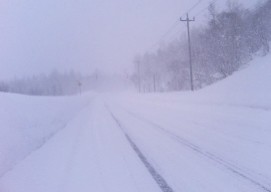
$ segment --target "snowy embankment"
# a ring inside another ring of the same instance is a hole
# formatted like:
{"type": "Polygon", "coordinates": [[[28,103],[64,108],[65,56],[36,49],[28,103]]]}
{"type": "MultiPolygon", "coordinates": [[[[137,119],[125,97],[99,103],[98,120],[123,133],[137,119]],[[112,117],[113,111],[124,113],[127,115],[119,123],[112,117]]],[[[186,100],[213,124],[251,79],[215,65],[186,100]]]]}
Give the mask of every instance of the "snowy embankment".
{"type": "Polygon", "coordinates": [[[10,170],[19,162],[35,150],[39,148],[51,137],[59,130],[64,128],[70,120],[72,118],[86,105],[88,99],[80,100],[76,97],[41,97],[27,96],[14,94],[0,93],[0,125],[0,176],[3,176],[6,172],[10,170]]]}
{"type": "Polygon", "coordinates": [[[206,87],[200,90],[193,93],[189,92],[178,92],[155,94],[142,94],[135,97],[134,95],[130,95],[129,98],[135,98],[138,102],[138,97],[142,97],[144,101],[149,100],[153,103],[168,104],[173,104],[177,102],[196,104],[225,105],[239,106],[255,108],[260,108],[268,110],[271,110],[271,71],[271,54],[264,57],[258,57],[253,60],[247,65],[241,69],[225,79],[214,84],[206,87]]]}

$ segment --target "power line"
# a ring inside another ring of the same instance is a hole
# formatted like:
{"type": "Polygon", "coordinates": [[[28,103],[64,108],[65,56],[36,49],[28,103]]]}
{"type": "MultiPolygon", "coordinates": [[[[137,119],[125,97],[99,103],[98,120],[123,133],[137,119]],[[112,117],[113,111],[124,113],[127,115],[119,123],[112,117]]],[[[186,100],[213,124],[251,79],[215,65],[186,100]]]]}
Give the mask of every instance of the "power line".
{"type": "Polygon", "coordinates": [[[199,5],[202,1],[203,0],[199,0],[195,5],[194,3],[194,7],[193,5],[183,16],[182,14],[182,18],[186,13],[189,13],[199,5]]]}
{"type": "Polygon", "coordinates": [[[153,49],[155,47],[159,44],[160,44],[163,39],[168,36],[177,25],[179,21],[177,19],[171,26],[159,39],[159,40],[152,44],[148,50],[153,49]]]}
{"type": "Polygon", "coordinates": [[[209,6],[204,7],[204,8],[197,12],[196,11],[195,17],[199,16],[200,15],[207,9],[209,9],[207,8],[211,5],[209,4],[214,4],[219,0],[214,0],[207,5],[209,6]]]}
{"type": "MultiPolygon", "coordinates": [[[[176,20],[168,29],[159,39],[159,40],[152,44],[148,50],[152,50],[155,47],[162,42],[162,40],[166,38],[173,30],[178,25],[179,21],[180,20],[176,20]]],[[[183,13],[181,17],[185,16],[188,12],[189,13],[197,7],[202,1],[203,0],[198,0],[196,3],[185,12],[183,13]]]]}

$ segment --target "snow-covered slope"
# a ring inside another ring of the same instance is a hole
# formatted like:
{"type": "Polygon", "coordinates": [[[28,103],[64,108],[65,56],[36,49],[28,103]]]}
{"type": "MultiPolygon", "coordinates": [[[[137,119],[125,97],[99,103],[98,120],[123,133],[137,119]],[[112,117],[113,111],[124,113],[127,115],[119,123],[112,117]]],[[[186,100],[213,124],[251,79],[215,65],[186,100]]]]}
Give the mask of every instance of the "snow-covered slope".
{"type": "MultiPolygon", "coordinates": [[[[271,54],[264,57],[257,57],[244,67],[230,76],[223,80],[211,85],[204,88],[193,93],[189,92],[179,92],[156,94],[152,94],[140,95],[144,100],[148,99],[155,103],[156,99],[159,102],[175,102],[175,101],[196,103],[215,104],[242,105],[248,107],[262,108],[267,109],[271,109],[271,54]]],[[[131,95],[130,97],[135,97],[131,95]]]]}
{"type": "Polygon", "coordinates": [[[203,96],[207,97],[211,100],[223,101],[229,103],[249,106],[254,107],[260,107],[268,109],[271,109],[271,63],[271,53],[265,57],[260,57],[256,58],[251,62],[243,69],[234,73],[233,75],[205,89],[201,90],[199,94],[203,96]]]}
{"type": "Polygon", "coordinates": [[[0,169],[0,177],[16,165],[16,163],[22,160],[34,150],[40,147],[59,130],[65,127],[69,120],[74,117],[87,102],[86,100],[80,100],[76,97],[61,97],[57,98],[49,97],[36,97],[13,94],[7,94],[1,93],[0,96],[0,169]]]}

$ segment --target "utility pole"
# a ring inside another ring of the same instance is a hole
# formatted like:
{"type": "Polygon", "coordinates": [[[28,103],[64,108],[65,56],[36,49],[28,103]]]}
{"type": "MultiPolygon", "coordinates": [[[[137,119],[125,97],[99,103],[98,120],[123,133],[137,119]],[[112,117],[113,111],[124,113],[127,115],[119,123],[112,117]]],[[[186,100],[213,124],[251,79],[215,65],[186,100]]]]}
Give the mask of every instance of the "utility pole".
{"type": "Polygon", "coordinates": [[[137,64],[138,76],[138,84],[139,94],[141,91],[141,78],[140,67],[140,63],[138,60],[137,64]]]}
{"type": "Polygon", "coordinates": [[[195,90],[194,89],[193,78],[193,74],[192,59],[191,47],[190,34],[190,28],[189,23],[196,20],[194,19],[196,18],[191,19],[190,20],[187,12],[187,14],[186,17],[187,15],[186,19],[184,19],[180,18],[180,21],[184,21],[187,22],[187,26],[188,40],[189,52],[189,56],[190,72],[190,79],[191,91],[195,90]]]}
{"type": "Polygon", "coordinates": [[[153,77],[153,91],[156,92],[156,74],[154,72],[153,77]]]}
{"type": "Polygon", "coordinates": [[[78,83],[79,90],[80,96],[82,91],[81,88],[82,84],[81,81],[76,82],[78,83]]]}

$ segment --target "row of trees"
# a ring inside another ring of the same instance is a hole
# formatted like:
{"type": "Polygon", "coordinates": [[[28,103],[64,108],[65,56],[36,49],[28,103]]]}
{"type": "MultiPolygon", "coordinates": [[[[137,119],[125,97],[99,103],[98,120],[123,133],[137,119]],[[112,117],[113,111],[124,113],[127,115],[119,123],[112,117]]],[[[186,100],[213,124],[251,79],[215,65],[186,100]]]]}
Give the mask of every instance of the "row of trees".
{"type": "MultiPolygon", "coordinates": [[[[210,4],[209,9],[209,17],[207,26],[195,29],[191,31],[192,40],[193,78],[195,83],[194,87],[198,89],[228,76],[252,59],[255,54],[263,56],[269,52],[269,43],[271,40],[271,0],[267,0],[262,4],[251,10],[244,9],[241,5],[234,3],[228,3],[228,9],[218,13],[214,4],[210,4]]],[[[135,68],[133,79],[139,90],[143,92],[157,91],[186,90],[190,88],[189,71],[189,64],[187,51],[187,39],[183,38],[174,41],[163,47],[161,47],[154,53],[147,53],[143,55],[136,56],[134,60],[135,68]]]]}
{"type": "Polygon", "coordinates": [[[78,94],[82,91],[91,89],[92,82],[95,82],[98,74],[94,73],[93,75],[85,76],[77,72],[72,71],[68,73],[61,73],[55,70],[48,75],[42,74],[38,75],[28,78],[22,78],[16,79],[9,81],[4,81],[0,82],[0,92],[8,92],[24,94],[31,95],[51,95],[55,96],[60,95],[65,95],[78,94]]]}
{"type": "Polygon", "coordinates": [[[102,72],[103,71],[95,70],[91,75],[83,75],[78,72],[71,71],[68,73],[61,73],[55,70],[48,75],[42,74],[26,78],[17,78],[12,80],[6,81],[0,81],[0,92],[6,92],[24,94],[28,95],[45,96],[52,96],[69,95],[80,94],[81,92],[92,91],[104,92],[105,91],[120,91],[125,90],[132,87],[130,79],[128,74],[110,74],[102,72]]]}

